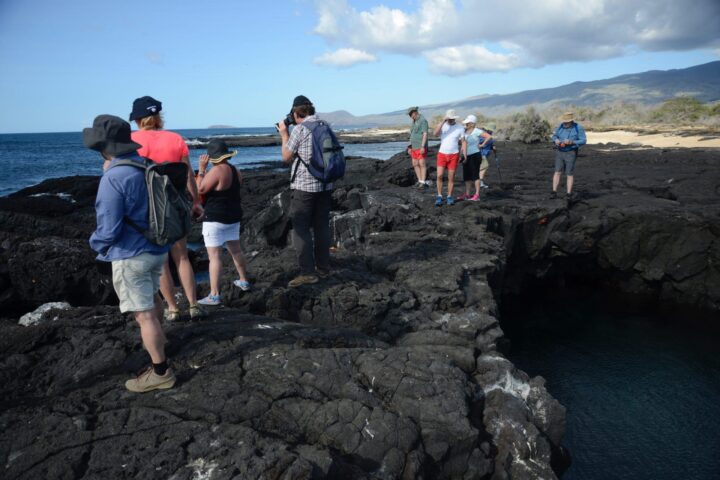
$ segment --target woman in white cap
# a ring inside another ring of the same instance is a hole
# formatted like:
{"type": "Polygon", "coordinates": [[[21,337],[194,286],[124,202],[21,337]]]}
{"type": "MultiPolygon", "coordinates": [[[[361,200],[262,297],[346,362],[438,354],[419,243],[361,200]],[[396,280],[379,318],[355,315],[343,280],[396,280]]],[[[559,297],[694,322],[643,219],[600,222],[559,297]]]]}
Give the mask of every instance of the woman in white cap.
{"type": "Polygon", "coordinates": [[[198,190],[206,199],[202,231],[209,260],[210,294],[197,302],[203,305],[221,305],[220,280],[222,269],[222,251],[224,245],[233,259],[239,278],[232,283],[242,290],[247,291],[250,287],[246,272],[246,260],[239,240],[242,211],[240,203],[240,188],[241,176],[235,167],[227,162],[238,152],[229,152],[226,143],[219,139],[213,139],[208,144],[208,154],[201,155],[198,172],[198,190]],[[206,174],[208,162],[214,165],[206,174]]]}
{"type": "Polygon", "coordinates": [[[462,123],[465,129],[463,136],[464,141],[462,149],[464,181],[465,183],[465,193],[459,196],[457,200],[463,200],[478,201],[481,184],[480,175],[480,170],[482,159],[481,144],[491,137],[488,133],[476,127],[477,119],[475,115],[469,114],[462,123]],[[470,190],[474,183],[475,189],[474,196],[470,196],[470,190]]]}
{"type": "Polygon", "coordinates": [[[452,196],[455,172],[459,160],[460,144],[466,142],[463,138],[464,130],[462,126],[455,122],[459,118],[454,109],[448,109],[442,123],[437,126],[434,131],[435,136],[441,135],[441,142],[437,159],[437,196],[435,206],[442,206],[443,200],[442,194],[443,176],[446,168],[448,172],[448,182],[447,205],[452,205],[456,202],[452,196]]]}

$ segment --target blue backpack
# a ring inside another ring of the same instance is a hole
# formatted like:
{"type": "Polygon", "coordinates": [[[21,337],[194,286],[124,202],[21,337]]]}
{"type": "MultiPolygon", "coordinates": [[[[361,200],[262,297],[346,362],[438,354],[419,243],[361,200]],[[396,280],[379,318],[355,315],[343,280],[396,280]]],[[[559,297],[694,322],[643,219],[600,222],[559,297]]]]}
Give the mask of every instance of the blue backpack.
{"type": "MultiPolygon", "coordinates": [[[[319,120],[315,122],[304,122],[303,125],[309,129],[312,135],[312,155],[308,164],[298,157],[298,161],[303,163],[313,177],[319,180],[324,184],[330,183],[343,177],[345,172],[346,163],[342,145],[338,141],[336,136],[328,124],[324,120],[319,120]]],[[[296,175],[299,164],[298,162],[291,180],[292,183],[296,175]]]]}

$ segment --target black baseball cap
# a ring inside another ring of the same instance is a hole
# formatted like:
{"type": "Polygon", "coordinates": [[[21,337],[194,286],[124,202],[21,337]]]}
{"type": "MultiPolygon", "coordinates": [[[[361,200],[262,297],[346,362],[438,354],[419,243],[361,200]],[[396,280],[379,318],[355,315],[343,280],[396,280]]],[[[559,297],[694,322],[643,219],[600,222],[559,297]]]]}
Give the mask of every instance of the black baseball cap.
{"type": "Polygon", "coordinates": [[[162,103],[150,96],[144,96],[134,100],[132,111],[129,117],[130,121],[136,120],[154,115],[158,113],[162,110],[162,103]]]}
{"type": "Polygon", "coordinates": [[[296,97],[295,98],[292,106],[295,107],[305,105],[312,105],[312,103],[307,97],[303,95],[300,95],[296,97]]]}

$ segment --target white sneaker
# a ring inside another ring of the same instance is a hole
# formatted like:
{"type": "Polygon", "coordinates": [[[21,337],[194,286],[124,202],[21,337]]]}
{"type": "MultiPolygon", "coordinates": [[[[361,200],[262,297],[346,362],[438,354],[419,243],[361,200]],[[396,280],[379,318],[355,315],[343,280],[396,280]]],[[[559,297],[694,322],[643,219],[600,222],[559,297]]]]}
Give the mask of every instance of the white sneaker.
{"type": "Polygon", "coordinates": [[[481,180],[481,184],[480,187],[484,189],[488,189],[490,187],[482,181],[481,180]]]}

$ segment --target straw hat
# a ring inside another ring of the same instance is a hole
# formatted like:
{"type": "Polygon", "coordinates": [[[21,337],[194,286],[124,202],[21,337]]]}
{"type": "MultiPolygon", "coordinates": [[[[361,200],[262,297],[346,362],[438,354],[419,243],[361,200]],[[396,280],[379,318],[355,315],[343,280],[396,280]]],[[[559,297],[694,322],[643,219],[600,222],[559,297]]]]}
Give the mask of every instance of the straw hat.
{"type": "Polygon", "coordinates": [[[493,132],[497,129],[497,127],[495,123],[487,123],[484,128],[486,130],[493,132]]]}
{"type": "Polygon", "coordinates": [[[572,112],[565,112],[560,118],[561,121],[565,123],[566,122],[570,122],[574,121],[574,113],[572,112]]]}
{"type": "Polygon", "coordinates": [[[453,109],[450,109],[446,111],[445,118],[448,119],[456,120],[461,117],[455,113],[457,112],[453,109]]]}
{"type": "Polygon", "coordinates": [[[210,158],[209,159],[213,164],[217,164],[237,154],[237,151],[230,152],[226,144],[223,140],[219,139],[212,139],[208,144],[207,148],[207,152],[210,158]]]}

